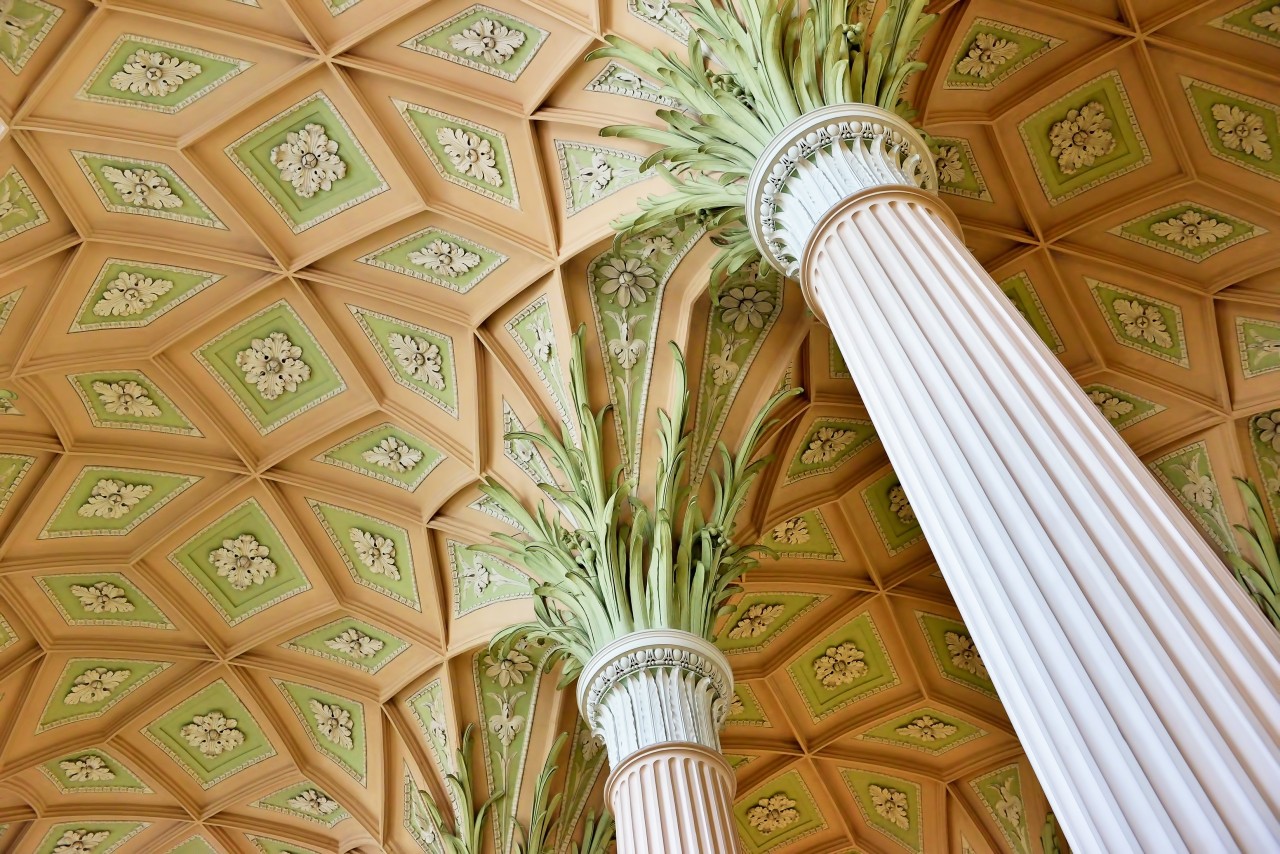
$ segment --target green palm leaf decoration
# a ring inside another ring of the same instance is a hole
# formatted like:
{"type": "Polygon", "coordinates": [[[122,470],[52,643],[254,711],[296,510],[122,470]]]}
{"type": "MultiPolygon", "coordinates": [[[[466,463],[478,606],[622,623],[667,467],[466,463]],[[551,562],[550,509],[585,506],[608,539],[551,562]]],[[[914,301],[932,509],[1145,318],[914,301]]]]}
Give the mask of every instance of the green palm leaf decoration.
{"type": "Polygon", "coordinates": [[[541,422],[539,432],[513,432],[507,439],[532,441],[545,450],[562,483],[542,483],[540,488],[557,510],[549,514],[542,503],[532,511],[502,485],[488,478],[480,488],[529,534],[520,538],[495,533],[496,544],[475,548],[523,565],[531,574],[536,620],[501,632],[493,644],[503,650],[520,638],[550,643],[548,655],[566,660],[561,685],[568,685],[594,653],[621,636],[648,629],[675,629],[711,640],[717,617],[739,587],[737,581],[766,549],[733,543],[736,518],[752,483],[768,459],[752,461],[771,412],[783,399],[799,393],[799,388],[775,394],[750,424],[736,454],[719,445],[720,471],[712,474],[712,502],[707,513],[688,483],[688,400],[684,360],[673,344],[676,366],[673,410],[658,412],[660,449],[652,486],[652,506],[638,498],[635,482],[625,477],[621,468],[606,469],[603,434],[610,406],[593,413],[588,404],[582,327],[572,338],[570,397],[580,424],[581,443],[541,422]]]}
{"type": "Polygon", "coordinates": [[[620,59],[658,82],[661,94],[678,102],[682,108],[656,111],[666,129],[628,124],[603,128],[601,134],[651,142],[662,147],[642,163],[641,171],[654,168],[676,189],[670,193],[640,201],[640,210],[613,223],[621,238],[694,215],[702,219],[722,249],[713,265],[712,281],[718,281],[760,258],[745,220],[746,179],[769,142],[792,121],[819,107],[861,102],[893,111],[910,120],[915,113],[901,95],[908,79],[926,66],[911,57],[936,16],[924,14],[925,0],[813,0],[802,13],[794,0],[694,0],[689,4],[672,3],[692,25],[686,56],[643,48],[612,35],[605,38],[610,44],[590,56],[620,59]]]}
{"type": "Polygon", "coordinates": [[[1255,601],[1273,626],[1280,630],[1280,558],[1261,500],[1256,489],[1250,482],[1235,477],[1242,499],[1245,505],[1249,528],[1239,525],[1234,526],[1252,553],[1251,560],[1234,553],[1227,556],[1238,581],[1255,601]]]}

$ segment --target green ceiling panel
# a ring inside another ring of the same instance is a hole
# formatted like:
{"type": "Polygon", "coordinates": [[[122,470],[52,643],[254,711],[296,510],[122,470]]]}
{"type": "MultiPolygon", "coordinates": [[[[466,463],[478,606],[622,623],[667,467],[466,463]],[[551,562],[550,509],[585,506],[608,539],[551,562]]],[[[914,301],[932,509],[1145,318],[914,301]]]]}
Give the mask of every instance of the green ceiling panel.
{"type": "Polygon", "coordinates": [[[457,372],[452,338],[446,334],[374,311],[349,305],[350,310],[396,383],[418,395],[457,419],[459,406],[457,372]]]}
{"type": "Polygon", "coordinates": [[[305,781],[286,787],[256,801],[251,805],[267,810],[317,823],[329,828],[351,816],[341,805],[322,788],[311,782],[305,781]]]}
{"type": "Polygon", "coordinates": [[[148,518],[201,479],[196,476],[127,468],[85,467],[63,497],[39,536],[40,539],[70,537],[127,535],[148,518]]]}
{"type": "Polygon", "coordinates": [[[799,450],[788,468],[785,483],[789,484],[807,478],[833,472],[879,439],[870,421],[852,419],[818,418],[813,421],[799,445],[799,450]]]}
{"type": "Polygon", "coordinates": [[[530,597],[529,577],[511,565],[494,556],[476,551],[465,545],[452,540],[446,540],[453,587],[453,611],[456,618],[491,604],[513,599],[530,597]]]}
{"type": "Polygon", "coordinates": [[[205,790],[255,764],[276,755],[276,751],[253,716],[227,683],[220,678],[156,719],[143,730],[145,736],[177,763],[205,790]]]}
{"type": "Polygon", "coordinates": [[[959,45],[943,84],[946,89],[990,90],[1015,73],[1062,44],[1063,40],[1028,29],[986,18],[975,18],[959,45]]]}
{"type": "Polygon", "coordinates": [[[736,802],[733,810],[742,837],[753,852],[764,852],[792,844],[827,827],[827,823],[817,804],[800,774],[793,770],[772,779],[747,793],[736,802]]]}
{"type": "Polygon", "coordinates": [[[1221,552],[1235,552],[1238,548],[1222,499],[1220,486],[1212,467],[1207,446],[1202,440],[1152,460],[1149,466],[1166,488],[1197,522],[1221,552]]]}
{"type": "Polygon", "coordinates": [[[0,453],[0,514],[6,509],[11,499],[35,461],[35,457],[22,454],[0,453]]]}
{"type": "Polygon", "coordinates": [[[72,155],[105,209],[109,212],[153,217],[225,231],[227,227],[168,165],[160,162],[73,150],[72,155]]]}
{"type": "Polygon", "coordinates": [[[48,219],[43,207],[15,167],[11,167],[0,178],[0,243],[38,226],[47,223],[48,219]]]}
{"type": "Polygon", "coordinates": [[[734,686],[734,696],[731,701],[726,721],[726,726],[742,726],[772,728],[772,726],[760,702],[751,686],[745,682],[737,681],[734,686]]]}
{"type": "Polygon", "coordinates": [[[1231,9],[1220,16],[1208,22],[1211,26],[1274,46],[1280,47],[1280,12],[1276,12],[1277,0],[1248,0],[1250,1],[1231,9]]]}
{"type": "Polygon", "coordinates": [[[21,74],[25,66],[63,14],[63,8],[44,0],[12,0],[6,10],[8,18],[5,29],[6,38],[0,38],[0,61],[15,75],[21,74]]]}
{"type": "Polygon", "coordinates": [[[948,680],[974,689],[993,698],[997,697],[994,685],[991,681],[985,664],[966,626],[957,620],[940,615],[916,611],[916,617],[940,673],[948,680]]]}
{"type": "Polygon", "coordinates": [[[437,285],[462,294],[467,293],[507,261],[508,256],[441,228],[430,227],[416,232],[359,258],[359,262],[437,285]]]}
{"type": "Polygon", "coordinates": [[[345,382],[301,318],[286,301],[280,300],[247,318],[200,347],[194,354],[260,433],[265,435],[347,389],[345,382]]]}
{"type": "Polygon", "coordinates": [[[571,217],[625,188],[648,178],[652,173],[639,171],[644,158],[630,152],[589,143],[583,143],[554,139],[564,200],[565,216],[571,217]]]}
{"type": "Polygon", "coordinates": [[[1231,247],[1258,236],[1266,234],[1267,230],[1208,207],[1184,201],[1142,215],[1109,229],[1109,233],[1195,263],[1199,263],[1231,247]]]}
{"type": "Polygon", "coordinates": [[[874,771],[852,768],[841,769],[841,776],[852,793],[864,820],[868,825],[908,850],[920,854],[923,850],[922,792],[919,785],[911,781],[874,771]]]}
{"type": "Polygon", "coordinates": [[[807,559],[837,561],[844,559],[820,510],[815,508],[780,522],[763,536],[761,543],[782,557],[788,559],[807,559]]]}
{"type": "Polygon", "coordinates": [[[331,759],[345,772],[362,786],[367,786],[367,753],[364,708],[361,702],[312,686],[277,679],[273,681],[288,701],[297,718],[307,733],[313,747],[331,759]]]}
{"type": "Polygon", "coordinates": [[[892,471],[871,484],[862,491],[862,497],[883,544],[889,555],[893,556],[923,540],[924,536],[909,500],[896,474],[892,471]]]}
{"type": "Polygon", "coordinates": [[[347,616],[284,642],[283,647],[347,665],[370,674],[375,674],[408,648],[408,643],[395,635],[352,616],[347,616]]]}
{"type": "Polygon", "coordinates": [[[1275,155],[1275,146],[1280,143],[1280,106],[1206,82],[1182,77],[1181,82],[1200,127],[1204,141],[1214,156],[1271,180],[1280,180],[1280,158],[1275,155]]]}
{"type": "Polygon", "coordinates": [[[95,427],[127,429],[200,437],[201,433],[160,388],[157,384],[140,371],[119,370],[76,374],[67,377],[87,411],[91,422],[95,427]]]}
{"type": "Polygon", "coordinates": [[[393,99],[404,121],[440,175],[445,181],[476,193],[490,200],[518,210],[520,203],[505,135],[496,130],[431,108],[393,99]]]}
{"type": "Polygon", "coordinates": [[[118,37],[75,97],[96,103],[137,108],[169,114],[176,113],[208,94],[253,64],[246,61],[205,51],[198,48],[125,33],[118,37]]]}
{"type": "Polygon", "coordinates": [[[1117,343],[1187,369],[1190,365],[1186,348],[1183,315],[1180,307],[1172,303],[1110,284],[1086,277],[1087,284],[1117,343]]]}
{"type": "Polygon", "coordinates": [[[1164,406],[1113,386],[1097,383],[1093,383],[1083,387],[1084,391],[1102,414],[1117,431],[1122,431],[1139,423],[1165,410],[1164,406]]]}
{"type": "Polygon", "coordinates": [[[161,661],[87,659],[69,659],[47,699],[35,733],[39,733],[64,725],[100,717],[144,684],[171,666],[171,662],[161,661]]]}
{"type": "Polygon", "coordinates": [[[118,626],[169,629],[176,628],[158,606],[127,578],[119,573],[101,572],[97,573],[77,573],[37,576],[35,580],[67,623],[73,626],[118,626]]]}
{"type": "Polygon", "coordinates": [[[1030,840],[1020,775],[1017,763],[976,778],[970,781],[970,786],[980,799],[1015,854],[1031,854],[1035,851],[1030,840]]]}
{"type": "Polygon", "coordinates": [[[792,682],[803,698],[813,720],[818,721],[843,708],[876,693],[898,685],[900,681],[872,617],[864,612],[850,620],[801,655],[787,668],[792,682]]]}
{"type": "Polygon", "coordinates": [[[311,584],[277,528],[256,499],[250,498],[234,508],[169,554],[169,561],[193,583],[230,627],[280,602],[311,589],[311,584]]]}
{"type": "Polygon", "coordinates": [[[477,4],[469,7],[425,31],[403,42],[400,46],[433,56],[513,82],[517,80],[547,38],[549,33],[524,20],[491,7],[477,4]]]}
{"type": "Polygon", "coordinates": [[[113,258],[107,258],[68,330],[72,333],[93,330],[144,327],[225,277],[221,274],[183,267],[113,258]]]}
{"type": "Polygon", "coordinates": [[[762,650],[784,633],[797,620],[828,597],[820,594],[751,592],[742,597],[735,609],[731,612],[716,640],[717,647],[729,654],[755,652],[762,650]]]}
{"type": "Polygon", "coordinates": [[[1251,379],[1280,369],[1280,323],[1269,320],[1238,316],[1235,322],[1236,341],[1242,373],[1246,379],[1251,379]]]}
{"type": "Polygon", "coordinates": [[[40,765],[41,772],[64,794],[118,793],[136,793],[147,794],[153,792],[134,772],[116,757],[101,749],[89,748],[69,753],[40,765]]]}
{"type": "Polygon", "coordinates": [[[985,730],[950,713],[941,712],[930,707],[921,707],[868,729],[857,736],[861,740],[876,742],[920,751],[933,755],[939,755],[987,734],[985,730]]]}
{"type": "Polygon", "coordinates": [[[413,492],[432,471],[445,459],[444,455],[421,437],[388,423],[383,423],[342,442],[317,456],[317,461],[340,467],[413,492]]]}
{"type": "Polygon", "coordinates": [[[32,849],[33,854],[79,854],[84,851],[93,854],[107,854],[118,849],[135,836],[150,826],[150,822],[85,820],[57,823],[48,830],[36,848],[32,849]]]}
{"type": "Polygon", "coordinates": [[[331,100],[322,92],[316,92],[283,112],[269,119],[226,147],[224,151],[238,169],[247,177],[294,234],[299,234],[342,212],[390,189],[385,180],[331,100]]]}
{"type": "Polygon", "coordinates": [[[938,174],[940,192],[989,203],[993,201],[982,174],[977,165],[970,143],[962,138],[931,136],[927,141],[935,159],[935,164],[938,174]]]}
{"type": "Polygon", "coordinates": [[[405,529],[382,520],[330,504],[309,500],[310,506],[321,522],[328,536],[356,582],[417,610],[421,610],[408,534],[405,529]]]}

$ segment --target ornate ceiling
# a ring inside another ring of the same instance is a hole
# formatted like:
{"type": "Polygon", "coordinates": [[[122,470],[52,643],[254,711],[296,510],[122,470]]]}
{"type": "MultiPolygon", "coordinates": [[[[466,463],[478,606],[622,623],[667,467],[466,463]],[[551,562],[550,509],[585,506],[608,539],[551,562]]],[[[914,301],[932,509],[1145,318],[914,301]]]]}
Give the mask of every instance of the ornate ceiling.
{"type": "MultiPolygon", "coordinates": [[[[517,793],[522,817],[555,733],[570,730],[576,816],[604,758],[575,728],[575,705],[529,649],[504,663],[485,659],[488,637],[531,612],[519,570],[467,549],[501,526],[475,486],[488,473],[532,499],[546,463],[503,429],[564,417],[567,336],[585,323],[596,402],[617,405],[620,460],[641,472],[674,372],[667,339],[685,348],[696,398],[695,458],[704,466],[718,438],[731,442],[779,384],[806,388],[768,443],[776,458],[755,490],[745,531],[781,553],[753,575],[720,635],[740,681],[724,744],[739,773],[739,822],[749,850],[1037,852],[1046,806],[838,354],[791,284],[731,282],[715,306],[705,292],[711,247],[695,226],[611,246],[608,222],[661,184],[638,170],[645,146],[596,136],[603,124],[650,120],[665,101],[650,82],[616,64],[581,60],[605,32],[672,48],[685,26],[665,1],[494,0],[0,0],[0,352],[0,851],[54,853],[424,851],[421,790],[443,805],[442,773],[466,723],[478,723],[478,786],[517,793]]],[[[1243,517],[1230,477],[1263,479],[1275,506],[1280,459],[1280,153],[1280,8],[1271,0],[974,0],[940,4],[913,96],[968,243],[1038,333],[1219,548],[1234,548],[1229,525],[1243,517]]]]}

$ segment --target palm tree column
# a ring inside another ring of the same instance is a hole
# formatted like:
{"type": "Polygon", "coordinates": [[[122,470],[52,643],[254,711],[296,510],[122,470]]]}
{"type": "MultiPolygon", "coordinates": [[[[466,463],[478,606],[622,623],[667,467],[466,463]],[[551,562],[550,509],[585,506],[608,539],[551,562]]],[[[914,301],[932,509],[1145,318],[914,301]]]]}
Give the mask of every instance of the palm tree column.
{"type": "Polygon", "coordinates": [[[1074,849],[1111,852],[1270,850],[1280,836],[1280,640],[1234,581],[1220,558],[1110,426],[964,245],[955,218],[937,197],[934,159],[911,124],[886,110],[863,104],[842,104],[810,110],[776,136],[751,172],[746,203],[748,226],[765,259],[800,282],[813,311],[829,325],[1018,735],[1074,849]]]}

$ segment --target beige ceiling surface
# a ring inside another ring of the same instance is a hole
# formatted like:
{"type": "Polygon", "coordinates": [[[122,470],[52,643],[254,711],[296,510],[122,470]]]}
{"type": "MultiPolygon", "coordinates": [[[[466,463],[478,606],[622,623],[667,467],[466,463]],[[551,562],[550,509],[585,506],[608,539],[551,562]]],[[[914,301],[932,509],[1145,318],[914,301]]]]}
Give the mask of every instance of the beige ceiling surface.
{"type": "MultiPolygon", "coordinates": [[[[570,332],[585,323],[593,394],[623,411],[619,452],[640,471],[651,455],[653,409],[669,404],[675,339],[689,356],[698,461],[721,439],[732,443],[769,393],[783,383],[806,388],[767,443],[775,458],[755,490],[743,534],[776,548],[720,631],[740,684],[724,743],[739,774],[739,821],[750,850],[1037,852],[1046,806],[837,352],[790,284],[731,282],[714,306],[704,288],[712,247],[695,225],[611,246],[608,222],[661,184],[638,169],[645,147],[596,135],[604,124],[646,120],[667,104],[651,83],[619,66],[581,59],[607,32],[670,48],[685,26],[666,1],[494,0],[0,0],[0,327],[0,851],[55,853],[424,851],[420,789],[444,804],[441,775],[465,725],[478,723],[478,786],[518,792],[521,817],[555,733],[575,732],[565,758],[599,794],[600,750],[577,731],[572,699],[528,650],[503,665],[482,648],[494,631],[531,614],[519,570],[467,550],[504,525],[475,487],[488,474],[532,499],[546,463],[503,429],[563,419],[570,332]]],[[[1236,474],[1280,488],[1280,188],[1280,7],[1264,1],[943,2],[913,94],[967,242],[1033,326],[1214,543],[1232,549],[1236,474]]]]}

